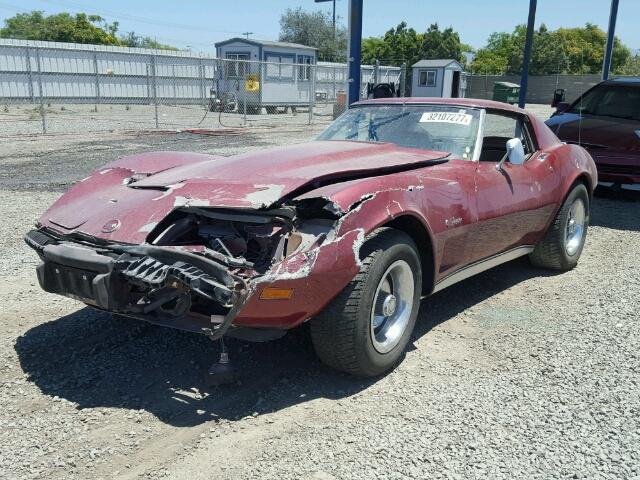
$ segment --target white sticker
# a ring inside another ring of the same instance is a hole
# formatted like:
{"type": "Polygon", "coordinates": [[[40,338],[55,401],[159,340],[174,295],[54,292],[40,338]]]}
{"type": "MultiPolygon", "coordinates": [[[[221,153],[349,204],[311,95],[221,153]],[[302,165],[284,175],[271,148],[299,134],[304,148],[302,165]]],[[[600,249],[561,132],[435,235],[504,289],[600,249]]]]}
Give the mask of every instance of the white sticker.
{"type": "Polygon", "coordinates": [[[462,125],[466,126],[470,125],[471,121],[473,117],[471,114],[467,114],[450,112],[424,112],[420,120],[420,123],[448,123],[462,125]]]}

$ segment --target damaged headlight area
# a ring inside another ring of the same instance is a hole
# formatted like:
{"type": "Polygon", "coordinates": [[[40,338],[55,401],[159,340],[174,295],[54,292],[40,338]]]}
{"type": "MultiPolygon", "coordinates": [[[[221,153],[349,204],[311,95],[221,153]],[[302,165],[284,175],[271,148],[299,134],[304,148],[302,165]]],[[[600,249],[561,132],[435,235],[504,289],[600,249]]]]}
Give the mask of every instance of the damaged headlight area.
{"type": "Polygon", "coordinates": [[[116,243],[78,233],[64,234],[45,228],[29,232],[25,238],[27,244],[37,251],[42,260],[37,269],[39,282],[44,290],[74,298],[107,311],[133,316],[156,323],[199,332],[207,329],[216,336],[223,335],[254,290],[252,282],[270,273],[271,269],[291,256],[322,243],[334,228],[335,216],[329,212],[317,212],[313,209],[287,206],[272,210],[246,210],[194,207],[182,207],[173,211],[150,232],[145,243],[138,245],[116,243]]]}

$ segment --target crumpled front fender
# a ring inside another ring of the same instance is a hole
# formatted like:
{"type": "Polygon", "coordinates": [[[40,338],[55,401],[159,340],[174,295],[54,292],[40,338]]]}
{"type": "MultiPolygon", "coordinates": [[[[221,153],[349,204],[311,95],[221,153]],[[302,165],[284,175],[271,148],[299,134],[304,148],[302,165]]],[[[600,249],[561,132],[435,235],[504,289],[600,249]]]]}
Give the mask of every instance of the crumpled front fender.
{"type": "Polygon", "coordinates": [[[337,295],[345,288],[360,270],[359,247],[364,240],[364,230],[354,229],[335,239],[329,239],[318,245],[284,260],[265,275],[252,280],[249,284],[250,293],[245,304],[240,310],[234,322],[235,326],[282,328],[292,328],[317,314],[337,295]],[[261,300],[260,295],[265,287],[293,289],[293,296],[287,300],[261,300]]]}

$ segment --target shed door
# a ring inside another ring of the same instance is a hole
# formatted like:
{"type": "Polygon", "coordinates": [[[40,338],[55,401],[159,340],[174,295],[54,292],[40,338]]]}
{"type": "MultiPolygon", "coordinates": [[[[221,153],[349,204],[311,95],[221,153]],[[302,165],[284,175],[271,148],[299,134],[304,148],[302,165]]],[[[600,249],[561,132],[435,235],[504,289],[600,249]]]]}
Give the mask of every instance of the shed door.
{"type": "Polygon", "coordinates": [[[452,84],[451,91],[451,98],[457,98],[459,97],[460,85],[460,76],[461,72],[459,71],[454,71],[453,74],[452,84]]]}

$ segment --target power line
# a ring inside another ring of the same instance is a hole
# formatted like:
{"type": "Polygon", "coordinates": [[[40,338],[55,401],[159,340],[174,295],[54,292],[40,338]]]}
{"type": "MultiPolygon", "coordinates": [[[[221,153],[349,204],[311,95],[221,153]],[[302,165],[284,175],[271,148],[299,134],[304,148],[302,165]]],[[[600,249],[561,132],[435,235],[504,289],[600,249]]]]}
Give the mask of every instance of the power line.
{"type": "Polygon", "coordinates": [[[242,33],[237,31],[214,30],[208,27],[204,27],[160,20],[152,20],[147,17],[130,14],[102,8],[97,9],[92,6],[71,1],[65,0],[40,0],[40,1],[68,7],[94,11],[98,13],[118,19],[118,18],[153,25],[184,29],[192,31],[196,30],[211,33],[222,33],[234,35],[242,33]]]}
{"type": "Polygon", "coordinates": [[[5,2],[0,2],[0,8],[5,8],[3,9],[21,12],[29,12],[29,10],[24,9],[20,7],[11,4],[3,3],[5,2]]]}

